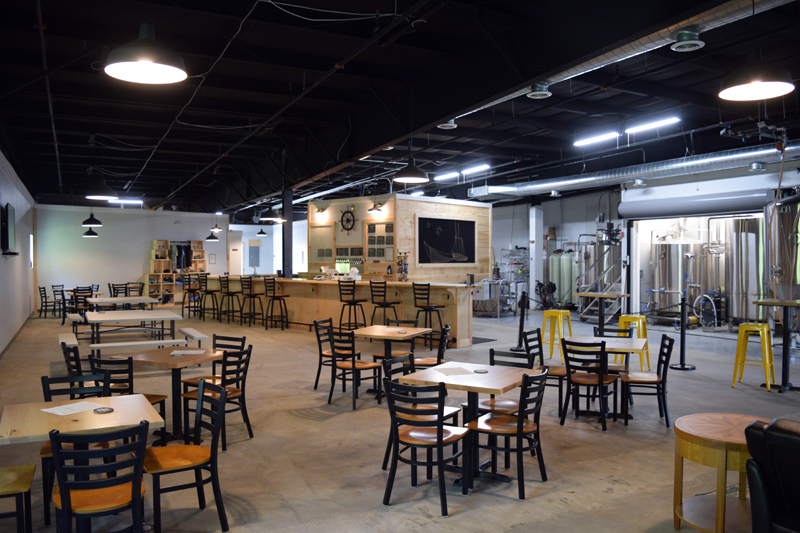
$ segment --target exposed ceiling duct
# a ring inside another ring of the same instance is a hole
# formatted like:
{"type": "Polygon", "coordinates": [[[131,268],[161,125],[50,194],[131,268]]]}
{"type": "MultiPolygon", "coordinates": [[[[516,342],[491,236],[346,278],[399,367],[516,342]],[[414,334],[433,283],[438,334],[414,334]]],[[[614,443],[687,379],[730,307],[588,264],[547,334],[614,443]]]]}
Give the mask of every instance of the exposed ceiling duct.
{"type": "Polygon", "coordinates": [[[545,79],[535,81],[537,89],[527,95],[532,98],[541,99],[549,86],[656,49],[664,46],[683,42],[684,46],[679,51],[687,50],[690,45],[693,50],[701,48],[699,37],[700,32],[714,29],[768,10],[790,3],[795,0],[733,0],[688,19],[605,53],[545,79]],[[693,36],[692,40],[686,37],[693,36]]]}
{"type": "MultiPolygon", "coordinates": [[[[637,179],[654,180],[740,168],[749,168],[753,162],[770,163],[781,162],[781,153],[775,144],[767,144],[655,162],[606,171],[576,175],[511,185],[474,187],[468,191],[469,198],[480,198],[492,195],[527,196],[547,193],[552,190],[562,191],[617,185],[628,182],[633,182],[637,179]]],[[[785,144],[786,160],[800,157],[800,141],[792,141],[785,144]]]]}

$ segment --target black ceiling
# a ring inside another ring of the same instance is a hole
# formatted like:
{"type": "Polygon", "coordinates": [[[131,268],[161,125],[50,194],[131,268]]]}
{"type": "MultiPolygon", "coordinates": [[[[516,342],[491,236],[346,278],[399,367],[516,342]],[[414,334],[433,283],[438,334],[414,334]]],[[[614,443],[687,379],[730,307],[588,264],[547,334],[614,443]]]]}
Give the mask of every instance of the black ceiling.
{"type": "MultiPolygon", "coordinates": [[[[388,193],[392,171],[408,156],[410,133],[418,166],[435,175],[478,162],[491,162],[494,173],[479,182],[494,184],[551,178],[733,148],[773,140],[756,136],[758,122],[785,128],[792,139],[800,128],[798,92],[762,104],[725,102],[716,97],[721,78],[744,63],[748,50],[759,47],[766,62],[800,75],[800,10],[796,1],[701,34],[706,47],[691,53],[674,53],[666,46],[550,86],[553,96],[542,101],[519,97],[458,118],[456,130],[440,130],[435,126],[610,50],[724,3],[687,0],[649,1],[584,2],[489,0],[435,1],[294,0],[290,3],[195,0],[71,0],[3,0],[0,13],[0,146],[38,203],[85,204],[85,191],[104,179],[116,191],[145,200],[147,207],[172,206],[191,211],[225,211],[241,222],[280,200],[281,190],[292,189],[295,199],[339,187],[329,197],[388,193]],[[117,81],[101,72],[108,50],[136,39],[141,21],[154,24],[157,40],[184,57],[190,79],[170,86],[146,86],[117,81]],[[681,117],[679,124],[617,144],[581,149],[572,145],[580,135],[668,114],[681,117]],[[37,7],[41,9],[46,68],[43,62],[37,7]],[[735,136],[720,136],[721,126],[730,126],[735,136]]],[[[468,185],[437,182],[424,187],[426,194],[465,198],[468,185]]]]}

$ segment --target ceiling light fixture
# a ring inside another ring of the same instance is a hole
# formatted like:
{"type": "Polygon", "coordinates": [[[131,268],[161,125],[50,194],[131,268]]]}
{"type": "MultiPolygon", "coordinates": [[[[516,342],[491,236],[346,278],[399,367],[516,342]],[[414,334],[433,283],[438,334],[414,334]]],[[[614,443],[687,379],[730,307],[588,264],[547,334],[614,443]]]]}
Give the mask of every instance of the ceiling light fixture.
{"type": "Polygon", "coordinates": [[[440,181],[459,177],[460,173],[455,171],[453,172],[452,172],[440,175],[433,177],[434,181],[440,181]]]}
{"type": "Polygon", "coordinates": [[[633,187],[644,187],[647,185],[646,184],[645,180],[641,179],[635,179],[633,183],[633,187]]]}
{"type": "Polygon", "coordinates": [[[422,184],[429,183],[429,179],[426,172],[415,165],[414,158],[410,156],[407,166],[397,171],[393,179],[394,182],[408,184],[422,184]]]}
{"type": "Polygon", "coordinates": [[[327,209],[326,207],[318,206],[317,209],[317,213],[321,213],[325,211],[327,209]]]}
{"type": "Polygon", "coordinates": [[[275,223],[282,223],[286,221],[280,216],[271,208],[265,213],[260,216],[260,220],[263,221],[275,223]]]}
{"type": "Polygon", "coordinates": [[[224,215],[223,214],[221,211],[217,211],[216,213],[215,211],[215,215],[220,216],[224,215]]]}
{"type": "Polygon", "coordinates": [[[583,146],[599,142],[606,140],[618,138],[621,134],[615,131],[614,132],[610,132],[596,136],[580,140],[574,142],[574,146],[583,146]]]}
{"type": "Polygon", "coordinates": [[[99,235],[91,228],[90,228],[85,232],[82,234],[83,238],[97,238],[99,235]]]}
{"type": "Polygon", "coordinates": [[[791,75],[788,71],[762,62],[760,49],[753,49],[748,54],[747,64],[722,79],[719,95],[721,99],[732,101],[756,101],[779,97],[792,92],[795,88],[791,75]]]}
{"type": "Polygon", "coordinates": [[[264,231],[262,227],[259,232],[258,232],[256,236],[260,238],[263,238],[268,236],[264,231]]]}
{"type": "Polygon", "coordinates": [[[550,196],[555,198],[561,196],[561,193],[557,190],[552,190],[550,194],[550,196]]]}
{"type": "Polygon", "coordinates": [[[452,130],[457,128],[458,126],[454,121],[454,119],[451,119],[446,122],[437,125],[437,128],[444,130],[452,130]]]}
{"type": "Polygon", "coordinates": [[[109,200],[108,199],[108,203],[115,204],[124,204],[137,205],[141,205],[143,204],[143,200],[139,199],[129,199],[119,198],[121,199],[109,200]]]}
{"type": "Polygon", "coordinates": [[[762,172],[766,171],[766,163],[757,161],[755,161],[750,164],[749,169],[750,172],[762,172]]]}
{"type": "Polygon", "coordinates": [[[210,233],[208,237],[206,237],[205,241],[208,242],[214,242],[219,241],[219,239],[214,233],[210,233]]]}
{"type": "Polygon", "coordinates": [[[424,191],[418,190],[419,191],[414,191],[409,194],[412,196],[424,196],[424,191]]]}
{"type": "Polygon", "coordinates": [[[490,169],[490,164],[481,164],[461,171],[461,174],[466,175],[464,176],[474,174],[490,169]]]}
{"type": "Polygon", "coordinates": [[[97,227],[102,227],[102,222],[95,218],[92,211],[90,211],[90,217],[83,221],[82,226],[83,227],[90,227],[88,228],[97,227]]]}
{"type": "Polygon", "coordinates": [[[103,200],[107,201],[112,200],[117,200],[119,197],[111,188],[106,185],[104,179],[101,184],[98,186],[89,190],[84,198],[94,200],[103,200]]]}
{"type": "Polygon", "coordinates": [[[672,117],[661,120],[633,127],[626,129],[623,133],[630,134],[637,133],[643,131],[654,129],[664,126],[680,122],[680,118],[676,117],[672,117]]]}
{"type": "Polygon", "coordinates": [[[368,212],[381,212],[382,204],[380,203],[374,203],[372,207],[369,210],[368,208],[368,212]]]}
{"type": "Polygon", "coordinates": [[[140,25],[139,39],[115,49],[109,53],[107,63],[104,70],[109,76],[123,81],[146,84],[168,84],[182,81],[187,78],[184,62],[181,56],[155,41],[155,34],[153,25],[145,22],[140,25]]]}

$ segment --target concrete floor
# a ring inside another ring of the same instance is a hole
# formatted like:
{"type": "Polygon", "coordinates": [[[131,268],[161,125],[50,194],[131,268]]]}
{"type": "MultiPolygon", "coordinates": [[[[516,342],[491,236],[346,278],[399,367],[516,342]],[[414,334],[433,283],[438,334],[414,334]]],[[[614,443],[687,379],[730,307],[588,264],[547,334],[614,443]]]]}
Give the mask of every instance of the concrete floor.
{"type": "MultiPolygon", "coordinates": [[[[381,505],[387,474],[379,469],[389,428],[386,404],[378,406],[370,395],[363,393],[354,412],[349,395],[336,391],[329,406],[327,374],[322,374],[320,390],[312,390],[318,356],[314,334],[304,329],[274,330],[187,319],[181,324],[207,333],[246,335],[254,349],[248,384],[249,407],[255,438],[250,440],[238,414],[228,421],[228,452],[220,455],[220,474],[226,510],[232,531],[283,531],[287,532],[506,531],[523,530],[672,532],[674,434],[659,418],[655,398],[637,397],[630,426],[612,422],[605,434],[595,419],[568,417],[564,427],[557,424],[557,390],[548,387],[541,422],[541,437],[549,481],[541,483],[535,458],[527,457],[525,468],[527,501],[518,502],[516,479],[509,484],[476,479],[475,490],[466,498],[451,484],[455,476],[448,473],[449,518],[440,517],[436,479],[411,488],[409,467],[400,467],[389,507],[381,505]]],[[[698,366],[694,372],[669,371],[668,397],[672,421],[684,415],[701,412],[731,412],[800,420],[800,393],[769,393],[757,386],[764,380],[760,368],[747,367],[743,382],[730,388],[736,337],[726,333],[710,336],[698,331],[687,335],[687,362],[698,366]]],[[[63,360],[56,342],[56,333],[70,331],[56,319],[30,319],[0,362],[0,404],[41,401],[39,375],[64,375],[63,360]]],[[[210,488],[208,509],[199,510],[193,490],[169,494],[162,498],[164,530],[200,532],[220,530],[210,488]]],[[[447,352],[447,360],[488,363],[488,348],[505,349],[516,345],[518,317],[474,318],[474,336],[498,340],[447,352]]],[[[687,462],[684,494],[690,495],[715,491],[715,471],[687,462]]],[[[38,444],[21,444],[0,447],[0,466],[38,462],[38,444]]],[[[149,369],[136,373],[136,387],[140,392],[169,392],[169,373],[149,369]]],[[[54,530],[43,525],[40,471],[38,465],[32,493],[34,531],[54,530]]],[[[117,530],[127,517],[95,520],[95,531],[117,530]]],[[[673,328],[650,326],[650,347],[657,347],[662,333],[679,337],[673,328]]],[[[525,329],[541,326],[541,312],[533,311],[525,329]]],[[[456,391],[449,395],[448,404],[459,405],[467,396],[456,391]]],[[[147,474],[146,517],[151,520],[150,480],[147,474]]],[[[591,334],[590,324],[573,324],[575,334],[591,334]]],[[[358,342],[364,352],[381,351],[381,345],[358,342]]],[[[13,520],[0,522],[0,531],[13,531],[13,520]]],[[[12,500],[1,500],[0,511],[9,509],[12,500]]],[[[731,474],[728,481],[733,491],[739,477],[731,474]]],[[[800,383],[800,369],[793,365],[794,379],[800,383]]],[[[758,352],[758,344],[750,343],[751,354],[758,352]]],[[[680,346],[676,343],[673,362],[677,361],[680,346]]],[[[780,363],[776,353],[776,373],[780,376],[780,363]]]]}

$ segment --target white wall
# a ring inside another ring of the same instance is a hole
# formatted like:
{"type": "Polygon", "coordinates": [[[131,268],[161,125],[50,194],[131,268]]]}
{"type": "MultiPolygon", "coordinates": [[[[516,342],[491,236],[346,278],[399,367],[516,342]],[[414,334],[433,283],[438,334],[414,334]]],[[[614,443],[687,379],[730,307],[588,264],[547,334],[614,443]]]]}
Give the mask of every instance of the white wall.
{"type": "MultiPolygon", "coordinates": [[[[277,269],[282,269],[282,226],[277,224],[271,225],[231,224],[231,230],[242,231],[242,237],[244,253],[244,274],[252,274],[253,270],[249,262],[249,240],[259,239],[260,243],[260,265],[257,269],[257,274],[275,274],[277,269]],[[262,228],[266,234],[266,237],[258,237],[257,234],[262,228]]],[[[293,222],[293,273],[305,272],[308,270],[308,239],[307,220],[293,222]]]]}
{"type": "Polygon", "coordinates": [[[0,260],[0,328],[0,353],[4,352],[13,338],[34,310],[38,291],[34,285],[34,270],[30,268],[29,237],[33,232],[33,199],[4,155],[0,152],[0,203],[4,207],[8,203],[15,208],[16,242],[15,251],[19,252],[19,256],[3,256],[0,260]]]}
{"type": "Polygon", "coordinates": [[[497,207],[492,207],[492,233],[491,237],[494,256],[494,261],[500,261],[501,253],[501,249],[512,249],[516,246],[526,249],[529,245],[529,217],[527,205],[513,205],[515,206],[497,207]]]}
{"type": "MultiPolygon", "coordinates": [[[[62,284],[68,287],[79,285],[99,284],[107,293],[107,284],[134,281],[143,281],[149,269],[149,253],[154,239],[184,240],[204,240],[213,224],[212,216],[207,214],[100,207],[94,209],[94,216],[102,221],[103,226],[95,229],[100,237],[93,239],[81,238],[85,229],[80,225],[89,215],[89,209],[85,207],[39,205],[37,209],[37,272],[39,285],[49,287],[54,284],[62,284]]],[[[215,275],[223,274],[227,269],[227,237],[225,232],[219,232],[219,241],[202,243],[206,252],[208,272],[215,275]],[[208,257],[213,254],[217,257],[214,265],[208,257]]]]}

